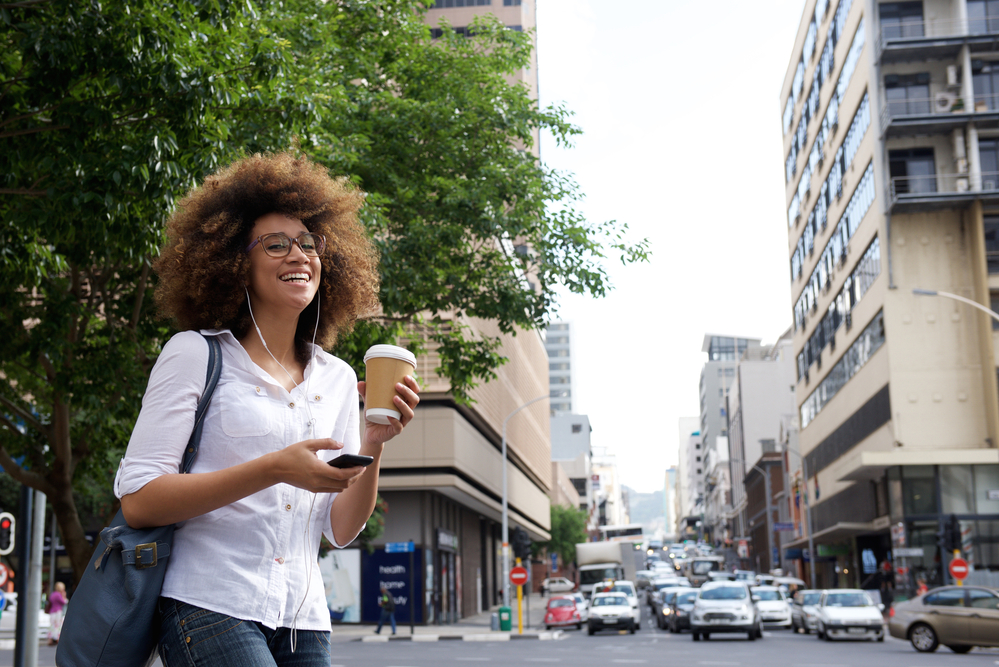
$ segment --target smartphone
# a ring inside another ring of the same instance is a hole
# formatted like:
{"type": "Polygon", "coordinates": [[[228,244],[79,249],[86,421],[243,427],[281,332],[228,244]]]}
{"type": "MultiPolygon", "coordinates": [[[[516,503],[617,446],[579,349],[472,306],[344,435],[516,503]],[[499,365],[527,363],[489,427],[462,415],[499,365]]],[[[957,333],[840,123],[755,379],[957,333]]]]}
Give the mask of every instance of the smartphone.
{"type": "Polygon", "coordinates": [[[328,462],[330,466],[338,468],[348,468],[360,466],[364,467],[370,465],[373,461],[373,457],[364,455],[342,454],[328,462]]]}

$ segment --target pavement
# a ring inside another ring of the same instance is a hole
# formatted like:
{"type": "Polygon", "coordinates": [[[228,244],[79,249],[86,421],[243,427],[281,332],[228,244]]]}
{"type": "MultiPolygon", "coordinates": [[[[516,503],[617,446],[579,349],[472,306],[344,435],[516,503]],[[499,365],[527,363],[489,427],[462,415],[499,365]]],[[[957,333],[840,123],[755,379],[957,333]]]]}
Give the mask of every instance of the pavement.
{"type": "Polygon", "coordinates": [[[523,633],[518,632],[516,599],[510,600],[513,619],[512,632],[491,631],[491,615],[498,612],[498,606],[473,616],[464,618],[453,624],[441,625],[415,625],[412,634],[406,619],[396,618],[397,634],[392,636],[390,626],[383,627],[381,634],[374,634],[375,624],[334,624],[331,637],[332,641],[360,641],[372,643],[395,641],[433,642],[450,640],[467,641],[505,641],[525,639],[540,640],[555,640],[562,637],[561,631],[545,631],[543,621],[548,598],[535,594],[524,599],[524,626],[523,633]]]}

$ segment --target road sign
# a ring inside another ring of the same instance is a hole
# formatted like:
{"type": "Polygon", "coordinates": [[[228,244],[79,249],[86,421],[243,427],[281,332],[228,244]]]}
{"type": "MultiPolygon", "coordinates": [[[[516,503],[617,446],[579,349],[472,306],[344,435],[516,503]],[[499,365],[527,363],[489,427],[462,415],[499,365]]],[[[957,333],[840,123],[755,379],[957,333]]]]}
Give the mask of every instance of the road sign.
{"type": "Polygon", "coordinates": [[[795,527],[793,522],[774,522],[774,530],[778,532],[793,531],[795,527]]]}
{"type": "Polygon", "coordinates": [[[414,551],[414,543],[411,541],[407,542],[398,542],[386,543],[385,548],[385,553],[408,553],[414,551]]]}
{"type": "Polygon", "coordinates": [[[922,547],[916,547],[908,548],[900,547],[892,550],[893,556],[895,558],[907,558],[916,557],[920,558],[924,556],[924,552],[922,547]]]}
{"type": "Polygon", "coordinates": [[[558,555],[559,554],[555,553],[550,554],[551,562],[551,570],[553,574],[558,572],[558,555]]]}
{"type": "Polygon", "coordinates": [[[525,584],[528,580],[528,573],[526,569],[518,566],[511,569],[510,574],[510,580],[513,585],[519,586],[525,584]]]}
{"type": "Polygon", "coordinates": [[[954,558],[949,565],[949,571],[955,580],[964,580],[967,576],[969,572],[969,567],[967,562],[961,558],[954,558]]]}

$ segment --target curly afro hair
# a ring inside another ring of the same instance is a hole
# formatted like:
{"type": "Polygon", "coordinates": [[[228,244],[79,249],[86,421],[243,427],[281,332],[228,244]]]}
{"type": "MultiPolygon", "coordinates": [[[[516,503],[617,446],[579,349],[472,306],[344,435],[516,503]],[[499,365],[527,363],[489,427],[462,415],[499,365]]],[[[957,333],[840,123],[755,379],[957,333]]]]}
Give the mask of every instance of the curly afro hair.
{"type": "Polygon", "coordinates": [[[376,249],[356,216],[365,196],[345,178],[331,178],[324,167],[286,152],[270,155],[257,154],[240,160],[209,177],[185,196],[166,225],[167,241],[153,267],[160,278],[154,296],[161,315],[173,319],[181,329],[230,329],[239,340],[248,333],[251,323],[244,287],[249,277],[250,261],[245,249],[256,220],[267,213],[279,213],[301,220],[309,231],[325,235],[328,244],[321,258],[322,270],[318,297],[302,313],[296,333],[296,356],[304,363],[309,357],[307,344],[312,338],[316,310],[321,299],[321,312],[315,342],[326,350],[334,344],[339,333],[349,331],[357,318],[374,313],[378,307],[378,263],[376,249]]]}

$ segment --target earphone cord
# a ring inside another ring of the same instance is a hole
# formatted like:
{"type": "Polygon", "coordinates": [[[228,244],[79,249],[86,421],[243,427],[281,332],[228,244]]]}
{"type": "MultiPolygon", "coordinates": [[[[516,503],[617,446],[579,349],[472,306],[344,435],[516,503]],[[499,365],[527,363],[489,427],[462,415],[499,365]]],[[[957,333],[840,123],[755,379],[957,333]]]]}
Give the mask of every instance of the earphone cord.
{"type": "MultiPolygon", "coordinates": [[[[303,551],[308,568],[307,579],[305,590],[292,622],[290,640],[292,653],[296,652],[297,642],[297,621],[311,588],[312,575],[315,563],[309,556],[309,546],[311,542],[311,522],[317,494],[311,493],[312,499],[303,537],[303,551]]],[[[244,286],[246,293],[248,307],[254,327],[266,351],[290,379],[293,385],[297,385],[293,377],[271,352],[256,322],[252,309],[251,301],[248,289],[244,286]]],[[[309,405],[309,391],[312,375],[315,371],[314,365],[306,381],[305,394],[305,404],[309,419],[307,426],[311,436],[315,438],[315,421],[309,405]]],[[[321,299],[317,298],[317,314],[312,343],[313,357],[310,363],[315,361],[315,343],[320,315],[321,299]]]]}

